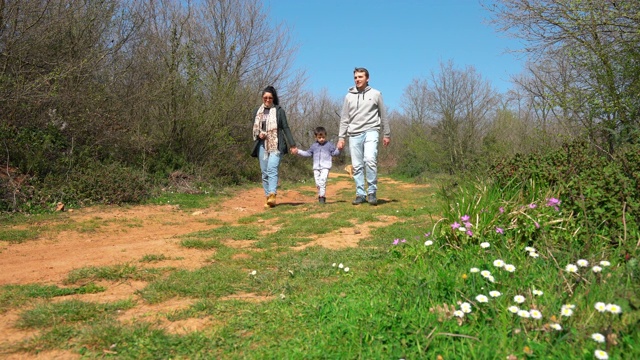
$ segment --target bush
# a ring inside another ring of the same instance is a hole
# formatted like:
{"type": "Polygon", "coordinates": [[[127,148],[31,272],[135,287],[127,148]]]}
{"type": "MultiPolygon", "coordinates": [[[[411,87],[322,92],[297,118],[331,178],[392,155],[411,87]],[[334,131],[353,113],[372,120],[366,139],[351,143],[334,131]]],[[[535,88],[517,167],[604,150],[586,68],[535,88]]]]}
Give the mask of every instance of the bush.
{"type": "Polygon", "coordinates": [[[563,208],[576,214],[584,226],[601,235],[614,239],[624,237],[629,229],[637,229],[639,223],[640,209],[640,145],[627,145],[615,153],[606,156],[594,150],[585,142],[580,141],[565,145],[561,150],[545,154],[533,154],[526,156],[518,156],[495,166],[491,174],[497,186],[504,187],[514,183],[521,184],[524,192],[532,197],[536,190],[533,185],[544,188],[551,188],[562,194],[563,208]]]}

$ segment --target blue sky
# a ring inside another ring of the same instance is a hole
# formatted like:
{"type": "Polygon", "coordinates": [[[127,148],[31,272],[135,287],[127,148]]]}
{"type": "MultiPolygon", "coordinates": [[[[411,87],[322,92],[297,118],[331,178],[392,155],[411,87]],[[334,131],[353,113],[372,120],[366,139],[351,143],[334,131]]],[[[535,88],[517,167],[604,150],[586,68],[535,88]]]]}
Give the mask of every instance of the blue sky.
{"type": "Polygon", "coordinates": [[[326,89],[331,97],[341,100],[352,84],[353,67],[366,67],[370,72],[370,85],[380,90],[389,108],[400,110],[401,98],[404,91],[414,78],[427,78],[432,71],[438,71],[440,62],[452,61],[457,69],[471,65],[500,92],[505,92],[511,87],[510,76],[522,73],[524,60],[519,56],[506,51],[522,47],[516,40],[507,38],[505,34],[496,32],[492,26],[485,23],[489,13],[481,7],[477,0],[264,0],[265,8],[276,23],[285,22],[289,28],[292,41],[299,45],[295,66],[306,70],[308,77],[307,88],[316,91],[326,89]]]}

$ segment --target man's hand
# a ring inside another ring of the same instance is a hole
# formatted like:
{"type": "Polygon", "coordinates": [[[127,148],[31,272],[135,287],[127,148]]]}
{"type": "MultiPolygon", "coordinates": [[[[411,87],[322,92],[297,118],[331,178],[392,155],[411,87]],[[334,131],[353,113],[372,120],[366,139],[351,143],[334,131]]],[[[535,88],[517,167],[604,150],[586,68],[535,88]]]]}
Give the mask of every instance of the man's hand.
{"type": "Polygon", "coordinates": [[[339,140],[337,143],[337,149],[342,150],[344,148],[345,142],[344,140],[339,140]]]}
{"type": "Polygon", "coordinates": [[[383,140],[383,144],[385,147],[389,145],[390,143],[390,138],[388,137],[384,137],[383,140]]]}

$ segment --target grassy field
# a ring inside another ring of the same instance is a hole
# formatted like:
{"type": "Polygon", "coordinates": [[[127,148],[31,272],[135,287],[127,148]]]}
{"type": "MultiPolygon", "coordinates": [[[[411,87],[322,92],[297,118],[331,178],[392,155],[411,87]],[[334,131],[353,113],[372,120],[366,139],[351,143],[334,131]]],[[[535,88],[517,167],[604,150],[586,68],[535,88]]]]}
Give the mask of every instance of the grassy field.
{"type": "MultiPolygon", "coordinates": [[[[149,253],[136,264],[83,268],[70,273],[63,287],[36,284],[0,286],[0,312],[19,311],[18,329],[35,331],[33,337],[0,349],[0,354],[32,354],[57,348],[89,358],[151,359],[166,358],[293,359],[543,359],[640,358],[640,270],[636,239],[626,239],[626,246],[613,246],[606,240],[586,236],[571,214],[562,213],[561,194],[548,194],[537,199],[520,199],[516,191],[506,193],[475,184],[445,192],[445,180],[434,179],[430,186],[396,182],[381,186],[381,197],[388,200],[377,206],[352,206],[348,201],[309,206],[305,212],[284,205],[208,230],[182,236],[181,246],[205,250],[216,249],[209,265],[193,270],[157,266],[150,272],[143,264],[161,264],[173,255],[149,253]],[[139,304],[157,304],[173,299],[191,299],[189,307],[160,315],[169,323],[189,319],[209,319],[208,325],[196,331],[178,334],[167,331],[155,322],[122,323],[117,315],[139,304]],[[394,217],[394,222],[376,229],[356,247],[336,250],[315,246],[294,250],[314,237],[340,230],[349,231],[384,217],[394,217]],[[53,301],[57,297],[74,293],[98,293],[104,289],[94,283],[96,282],[146,281],[146,285],[132,299],[107,302],[76,300],[53,301]],[[249,250],[224,245],[225,241],[253,241],[249,250]],[[233,294],[261,295],[261,301],[244,301],[233,294]],[[277,230],[264,234],[261,227],[268,221],[277,230]]],[[[27,241],[30,228],[26,222],[21,234],[5,233],[8,243],[27,241]]],[[[351,200],[351,188],[337,197],[351,200]]]]}

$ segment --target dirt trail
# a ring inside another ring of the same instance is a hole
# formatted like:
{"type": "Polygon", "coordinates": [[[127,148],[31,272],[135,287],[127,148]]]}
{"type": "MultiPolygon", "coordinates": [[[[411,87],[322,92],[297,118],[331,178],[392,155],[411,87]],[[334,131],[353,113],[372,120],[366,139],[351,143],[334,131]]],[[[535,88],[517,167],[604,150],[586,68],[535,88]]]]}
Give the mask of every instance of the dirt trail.
{"type": "MultiPolygon", "coordinates": [[[[32,283],[59,284],[71,270],[88,266],[105,266],[139,261],[143,256],[151,254],[169,254],[173,260],[163,261],[163,266],[193,269],[205,265],[210,252],[181,247],[179,236],[198,231],[216,228],[222,222],[233,225],[241,218],[258,212],[269,211],[264,209],[264,195],[261,188],[257,187],[237,193],[221,204],[197,211],[185,212],[171,205],[151,206],[83,208],[69,213],[71,221],[79,223],[94,220],[106,224],[90,232],[65,231],[53,234],[43,233],[38,240],[17,244],[4,245],[0,250],[0,285],[32,283]]],[[[354,246],[365,233],[356,234],[352,231],[326,235],[305,246],[317,244],[331,248],[354,246]]],[[[278,205],[310,206],[316,202],[315,196],[304,195],[295,190],[279,191],[278,205]]],[[[330,195],[353,185],[346,175],[331,175],[341,181],[330,185],[330,195]]],[[[313,187],[301,189],[315,191],[313,187]]],[[[367,224],[375,227],[383,224],[367,224]]],[[[334,201],[329,195],[329,204],[334,201]]]]}
{"type": "MultiPolygon", "coordinates": [[[[264,208],[264,195],[261,187],[257,186],[249,190],[240,191],[224,202],[198,211],[186,212],[170,205],[159,206],[108,207],[78,209],[68,214],[71,222],[81,223],[95,221],[101,224],[96,230],[88,232],[68,231],[43,233],[38,240],[15,244],[0,243],[0,285],[37,283],[64,286],[63,281],[72,270],[90,266],[97,267],[129,263],[139,266],[151,266],[138,262],[147,254],[170,256],[171,260],[162,260],[162,266],[189,269],[195,269],[206,265],[213,252],[180,247],[180,235],[216,228],[223,224],[237,224],[239,219],[252,214],[269,210],[264,208]]],[[[356,247],[360,240],[368,236],[371,229],[389,224],[397,220],[390,216],[382,216],[377,222],[337,231],[317,237],[311,242],[293,249],[297,250],[316,245],[332,248],[356,247]]],[[[107,290],[103,293],[71,296],[86,301],[104,302],[135,297],[135,292],[143,288],[147,283],[131,281],[123,283],[101,283],[107,290]]],[[[140,304],[122,315],[122,321],[130,321],[189,306],[191,300],[173,300],[167,303],[152,305],[140,304]]],[[[297,211],[316,205],[317,198],[313,195],[316,188],[312,184],[299,190],[278,191],[278,205],[293,205],[297,211]]],[[[14,325],[19,313],[13,310],[0,315],[0,348],[32,336],[33,332],[16,329],[14,325]]],[[[347,174],[332,174],[333,181],[328,190],[328,207],[333,202],[338,201],[337,192],[353,188],[353,182],[347,174]]],[[[11,354],[4,357],[0,350],[0,356],[10,359],[60,359],[77,358],[76,354],[56,351],[38,355],[20,354],[11,354]]],[[[167,324],[166,329],[176,332],[191,331],[206,326],[209,319],[193,319],[184,322],[167,324]]],[[[233,296],[251,301],[265,301],[264,295],[256,294],[237,294],[233,296]]],[[[252,242],[230,241],[227,245],[252,251],[252,242]]]]}

